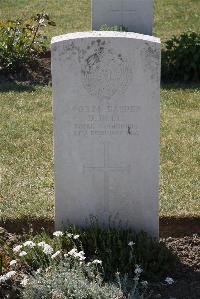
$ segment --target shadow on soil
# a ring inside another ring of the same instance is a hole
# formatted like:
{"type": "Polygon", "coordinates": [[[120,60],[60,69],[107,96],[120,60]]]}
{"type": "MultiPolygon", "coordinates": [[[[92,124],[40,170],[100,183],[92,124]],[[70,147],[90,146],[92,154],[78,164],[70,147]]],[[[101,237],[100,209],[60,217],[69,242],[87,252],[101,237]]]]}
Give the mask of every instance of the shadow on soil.
{"type": "Polygon", "coordinates": [[[161,87],[162,89],[173,90],[188,90],[192,89],[191,90],[195,89],[200,90],[200,83],[192,83],[184,84],[180,82],[168,83],[161,82],[161,87]]]}
{"type": "Polygon", "coordinates": [[[49,219],[41,218],[35,218],[23,217],[25,218],[16,219],[12,219],[0,220],[0,227],[2,227],[4,228],[11,233],[19,234],[23,233],[27,233],[31,231],[36,234],[41,232],[45,230],[47,232],[52,233],[54,230],[54,221],[49,219]]]}
{"type": "Polygon", "coordinates": [[[0,72],[0,92],[8,92],[12,91],[21,92],[31,92],[35,90],[35,86],[38,85],[43,86],[47,85],[51,85],[51,68],[50,53],[47,53],[47,55],[39,58],[30,65],[24,66],[23,66],[18,70],[14,73],[2,72],[0,72]]]}
{"type": "MultiPolygon", "coordinates": [[[[160,237],[164,238],[171,237],[177,237],[192,236],[193,234],[200,233],[200,217],[177,217],[171,216],[173,217],[160,217],[159,226],[160,224],[160,237]]],[[[9,232],[14,233],[29,232],[31,228],[31,230],[36,233],[40,232],[42,230],[49,232],[53,232],[54,228],[54,221],[50,219],[46,218],[33,218],[25,217],[18,219],[6,219],[4,220],[0,219],[0,225],[9,231],[9,232]]]]}
{"type": "Polygon", "coordinates": [[[1,93],[14,92],[31,92],[35,90],[35,86],[33,85],[27,85],[23,83],[15,82],[9,82],[7,83],[1,83],[0,86],[0,91],[1,93]]]}

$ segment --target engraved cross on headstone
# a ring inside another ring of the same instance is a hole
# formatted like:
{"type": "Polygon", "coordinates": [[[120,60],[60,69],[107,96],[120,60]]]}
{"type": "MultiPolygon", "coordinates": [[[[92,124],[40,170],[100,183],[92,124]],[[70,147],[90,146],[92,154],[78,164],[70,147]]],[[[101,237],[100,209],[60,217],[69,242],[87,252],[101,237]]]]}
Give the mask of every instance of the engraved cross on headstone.
{"type": "MultiPolygon", "coordinates": [[[[116,9],[116,2],[115,4],[111,4],[112,6],[112,12],[115,13],[119,14],[120,19],[120,25],[125,25],[125,21],[127,16],[127,14],[132,14],[133,18],[135,13],[136,11],[137,10],[130,9],[126,9],[124,4],[124,0],[120,0],[120,8],[118,9],[116,9]]],[[[119,24],[117,21],[116,25],[118,25],[119,24]]]]}
{"type": "Polygon", "coordinates": [[[106,218],[106,215],[110,216],[109,207],[109,173],[111,172],[118,171],[122,172],[125,171],[129,171],[130,166],[125,167],[117,166],[111,166],[109,161],[110,159],[109,157],[110,153],[109,149],[110,143],[103,143],[104,149],[103,153],[104,157],[103,165],[101,166],[83,166],[84,169],[92,170],[93,171],[102,171],[103,173],[103,183],[104,199],[103,197],[104,203],[103,202],[104,210],[104,214],[106,218]]]}

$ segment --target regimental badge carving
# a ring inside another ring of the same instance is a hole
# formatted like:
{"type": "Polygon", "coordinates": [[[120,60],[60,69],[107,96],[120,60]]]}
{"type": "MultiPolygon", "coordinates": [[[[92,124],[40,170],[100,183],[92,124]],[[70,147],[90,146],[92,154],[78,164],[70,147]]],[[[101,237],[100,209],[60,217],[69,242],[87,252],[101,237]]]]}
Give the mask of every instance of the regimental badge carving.
{"type": "Polygon", "coordinates": [[[107,46],[105,41],[99,40],[95,41],[91,41],[91,45],[88,45],[87,49],[80,59],[81,65],[81,73],[82,81],[83,85],[87,91],[90,95],[95,96],[101,99],[109,99],[118,93],[123,94],[125,93],[131,81],[132,77],[132,69],[126,57],[119,53],[114,49],[111,48],[109,44],[107,46]]]}

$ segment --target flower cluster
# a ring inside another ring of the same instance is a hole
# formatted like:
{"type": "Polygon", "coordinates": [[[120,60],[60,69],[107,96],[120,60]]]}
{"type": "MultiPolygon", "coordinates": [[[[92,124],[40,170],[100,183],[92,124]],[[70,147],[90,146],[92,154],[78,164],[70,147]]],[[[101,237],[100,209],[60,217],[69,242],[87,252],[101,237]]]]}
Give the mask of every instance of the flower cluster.
{"type": "Polygon", "coordinates": [[[60,250],[56,252],[52,255],[51,256],[52,261],[54,259],[55,259],[61,255],[61,251],[60,250]]]}
{"type": "Polygon", "coordinates": [[[23,251],[24,247],[27,249],[32,249],[36,247],[40,247],[42,250],[46,255],[50,255],[53,254],[53,248],[48,244],[43,241],[37,244],[32,241],[26,241],[21,245],[17,245],[13,248],[13,252],[21,257],[23,257],[27,255],[27,251],[23,251]]]}
{"type": "Polygon", "coordinates": [[[38,245],[46,255],[50,255],[53,254],[53,248],[48,244],[42,241],[43,242],[38,243],[38,245]]]}
{"type": "Polygon", "coordinates": [[[11,267],[16,265],[17,264],[17,260],[12,260],[11,259],[10,264],[11,267]]]}
{"type": "Polygon", "coordinates": [[[27,285],[29,280],[27,276],[24,276],[24,277],[21,282],[20,284],[22,287],[26,287],[26,285],[27,285]]]}
{"type": "Polygon", "coordinates": [[[130,241],[128,244],[128,246],[132,247],[136,244],[132,241],[130,241]]]}
{"type": "Polygon", "coordinates": [[[168,285],[172,285],[174,282],[173,278],[169,277],[166,277],[165,281],[168,285]]]}
{"type": "Polygon", "coordinates": [[[137,264],[134,272],[137,276],[137,274],[141,274],[143,271],[143,269],[138,265],[137,264]]]}
{"type": "Polygon", "coordinates": [[[99,265],[97,264],[102,265],[102,261],[97,259],[96,259],[92,261],[92,265],[93,264],[99,265]]]}
{"type": "MultiPolygon", "coordinates": [[[[66,235],[68,238],[72,238],[72,239],[76,240],[81,236],[77,234],[73,235],[72,233],[66,233],[66,235]]],[[[55,231],[53,234],[54,237],[60,237],[64,236],[64,233],[61,231],[55,231]]]]}
{"type": "Polygon", "coordinates": [[[5,275],[1,275],[0,278],[0,284],[3,283],[4,283],[8,280],[12,278],[16,275],[16,271],[11,271],[7,272],[5,275]]]}
{"type": "Polygon", "coordinates": [[[37,245],[32,241],[26,241],[23,245],[26,247],[33,248],[37,245]]]}
{"type": "Polygon", "coordinates": [[[53,236],[58,237],[62,237],[63,236],[63,232],[61,231],[55,231],[53,234],[53,236]]]}
{"type": "Polygon", "coordinates": [[[65,257],[70,256],[74,257],[75,258],[76,258],[81,261],[85,260],[86,256],[85,258],[85,253],[83,251],[77,252],[79,251],[75,248],[74,248],[71,250],[66,254],[65,253],[65,257]]]}
{"type": "Polygon", "coordinates": [[[20,251],[22,251],[20,250],[24,247],[22,245],[18,245],[14,247],[13,250],[14,253],[18,253],[20,251]]]}

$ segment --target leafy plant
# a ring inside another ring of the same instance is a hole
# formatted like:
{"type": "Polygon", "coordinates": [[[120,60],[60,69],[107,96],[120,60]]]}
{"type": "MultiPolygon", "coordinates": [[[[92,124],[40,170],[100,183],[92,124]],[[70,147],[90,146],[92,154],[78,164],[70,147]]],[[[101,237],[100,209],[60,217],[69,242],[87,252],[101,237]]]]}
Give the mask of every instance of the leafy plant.
{"type": "Polygon", "coordinates": [[[34,16],[29,20],[25,20],[19,19],[15,20],[3,21],[0,22],[0,66],[4,72],[9,72],[13,73],[19,71],[24,65],[33,63],[33,62],[39,55],[47,50],[47,37],[40,31],[43,27],[48,25],[55,26],[55,24],[50,18],[48,14],[43,12],[34,16]]]}
{"type": "Polygon", "coordinates": [[[100,31],[117,31],[124,32],[128,32],[128,28],[122,25],[118,26],[120,25],[109,26],[105,24],[100,26],[100,31]]]}
{"type": "Polygon", "coordinates": [[[83,250],[78,251],[78,247],[82,247],[79,235],[66,232],[57,231],[53,233],[53,237],[48,235],[43,234],[24,241],[19,244],[15,244],[12,250],[14,259],[10,260],[4,272],[0,277],[0,297],[7,298],[15,298],[18,293],[24,298],[34,299],[41,298],[52,298],[56,299],[60,298],[70,298],[74,299],[83,298],[89,299],[96,298],[109,299],[107,298],[120,299],[124,298],[135,299],[142,299],[147,289],[147,282],[140,282],[140,274],[144,271],[137,265],[131,265],[134,269],[134,276],[131,280],[127,275],[123,275],[116,273],[117,281],[105,282],[103,273],[104,271],[102,261],[98,259],[91,260],[86,256],[83,250]]]}
{"type": "Polygon", "coordinates": [[[80,240],[86,254],[89,258],[94,258],[96,257],[102,260],[104,266],[105,276],[107,280],[114,276],[117,271],[123,274],[127,273],[130,277],[134,277],[134,270],[133,265],[138,264],[143,268],[144,272],[142,275],[143,278],[152,280],[156,280],[162,277],[172,270],[177,259],[167,247],[162,243],[152,238],[143,232],[136,234],[130,229],[125,229],[120,226],[116,226],[111,223],[108,228],[102,228],[96,219],[92,219],[90,224],[82,230],[74,226],[72,230],[75,233],[80,234],[80,240]]]}
{"type": "Polygon", "coordinates": [[[123,295],[119,288],[113,285],[109,284],[104,284],[102,279],[96,267],[82,263],[78,261],[71,261],[70,258],[66,257],[58,263],[53,265],[46,270],[36,274],[30,278],[23,292],[23,298],[32,298],[36,299],[43,298],[65,299],[66,298],[77,299],[81,298],[90,299],[102,298],[103,299],[118,299],[123,298],[123,295]]]}
{"type": "Polygon", "coordinates": [[[44,233],[34,236],[31,234],[27,236],[29,240],[23,238],[19,243],[14,245],[11,250],[7,250],[7,266],[2,268],[3,272],[0,276],[0,283],[2,291],[6,294],[10,292],[18,293],[23,292],[24,298],[36,299],[39,298],[64,298],[86,298],[119,299],[123,298],[134,299],[143,299],[147,290],[147,281],[140,281],[140,277],[149,281],[156,280],[169,273],[174,265],[176,258],[165,246],[142,232],[138,234],[134,233],[132,230],[123,228],[115,223],[110,221],[109,226],[104,228],[98,222],[96,218],[91,218],[89,224],[82,229],[72,225],[68,231],[57,231],[50,235],[44,233]]]}
{"type": "Polygon", "coordinates": [[[165,42],[165,46],[162,53],[162,79],[166,81],[183,81],[187,82],[192,81],[200,81],[200,33],[192,32],[183,32],[180,36],[173,36],[172,38],[165,42]]]}

